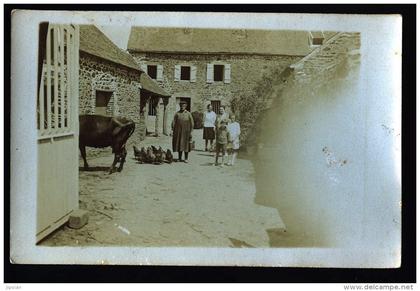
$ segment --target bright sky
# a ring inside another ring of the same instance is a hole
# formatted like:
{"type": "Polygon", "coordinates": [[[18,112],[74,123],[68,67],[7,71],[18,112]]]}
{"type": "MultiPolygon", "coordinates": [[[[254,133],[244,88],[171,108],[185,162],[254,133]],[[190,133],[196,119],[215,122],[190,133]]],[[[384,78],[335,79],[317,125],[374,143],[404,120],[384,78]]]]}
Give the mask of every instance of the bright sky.
{"type": "Polygon", "coordinates": [[[131,26],[98,26],[116,45],[122,49],[126,50],[127,48],[128,40],[131,26]]]}

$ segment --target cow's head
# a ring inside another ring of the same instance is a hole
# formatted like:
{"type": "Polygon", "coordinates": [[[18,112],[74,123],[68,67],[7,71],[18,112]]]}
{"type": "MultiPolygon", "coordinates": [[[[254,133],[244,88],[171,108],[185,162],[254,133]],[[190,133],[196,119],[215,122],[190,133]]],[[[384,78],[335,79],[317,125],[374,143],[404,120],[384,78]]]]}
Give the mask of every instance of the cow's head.
{"type": "Polygon", "coordinates": [[[113,144],[112,146],[113,150],[116,154],[120,154],[128,139],[132,134],[134,132],[135,126],[134,122],[130,120],[124,120],[123,122],[118,120],[114,117],[113,119],[115,126],[112,132],[112,136],[113,144]]]}

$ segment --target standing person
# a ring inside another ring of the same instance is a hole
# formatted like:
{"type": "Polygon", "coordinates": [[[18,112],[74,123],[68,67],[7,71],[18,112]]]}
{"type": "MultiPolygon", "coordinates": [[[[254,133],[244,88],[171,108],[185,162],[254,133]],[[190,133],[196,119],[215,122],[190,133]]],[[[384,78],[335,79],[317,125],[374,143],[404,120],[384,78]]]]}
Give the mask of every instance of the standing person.
{"type": "Polygon", "coordinates": [[[194,127],[194,122],[191,113],[187,111],[187,103],[181,100],[180,105],[180,109],[175,115],[172,124],[172,128],[173,132],[172,141],[173,152],[178,152],[178,157],[179,157],[178,161],[183,161],[188,164],[188,154],[191,150],[190,146],[190,142],[192,138],[192,131],[194,127]],[[185,160],[182,160],[182,152],[184,152],[185,160]]]}
{"type": "Polygon", "coordinates": [[[230,117],[231,122],[227,127],[229,134],[230,141],[229,139],[229,141],[231,145],[230,154],[231,154],[231,158],[227,165],[229,165],[233,166],[235,163],[240,144],[240,139],[239,141],[240,133],[240,126],[238,122],[237,123],[236,118],[234,114],[231,114],[230,117]]]}
{"type": "Polygon", "coordinates": [[[225,156],[226,154],[227,144],[229,140],[230,139],[229,134],[227,127],[227,122],[223,120],[224,121],[221,121],[220,125],[216,133],[216,147],[215,162],[215,166],[219,165],[218,164],[218,161],[219,153],[222,153],[222,161],[221,165],[223,168],[225,156]]]}
{"type": "Polygon", "coordinates": [[[207,104],[207,112],[204,113],[204,121],[203,138],[205,141],[205,151],[208,151],[208,143],[210,140],[210,150],[213,146],[213,141],[215,138],[215,130],[216,118],[217,118],[216,114],[213,110],[211,104],[207,104]]]}
{"type": "MultiPolygon", "coordinates": [[[[229,116],[225,109],[225,106],[221,105],[219,109],[219,114],[217,115],[216,122],[216,128],[215,126],[216,134],[217,137],[217,131],[220,126],[222,122],[226,122],[226,124],[228,124],[229,118],[229,116]]],[[[226,154],[227,156],[227,153],[226,154]]]]}
{"type": "Polygon", "coordinates": [[[220,106],[219,113],[217,116],[216,121],[216,132],[222,121],[225,121],[227,124],[228,118],[229,120],[229,116],[228,114],[225,110],[225,106],[221,105],[223,106],[220,106]]]}

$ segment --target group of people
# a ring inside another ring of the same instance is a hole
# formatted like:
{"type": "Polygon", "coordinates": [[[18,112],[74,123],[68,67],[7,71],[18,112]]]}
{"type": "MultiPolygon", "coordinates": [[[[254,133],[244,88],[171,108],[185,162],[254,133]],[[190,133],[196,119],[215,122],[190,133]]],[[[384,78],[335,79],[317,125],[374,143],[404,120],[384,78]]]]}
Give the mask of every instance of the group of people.
{"type": "Polygon", "coordinates": [[[225,107],[221,106],[219,110],[219,115],[216,115],[212,108],[211,103],[207,107],[207,112],[204,113],[204,121],[203,138],[205,141],[205,151],[210,151],[214,148],[213,145],[215,139],[215,164],[217,167],[218,163],[219,155],[222,154],[222,160],[221,165],[225,165],[225,157],[229,154],[227,165],[232,166],[236,163],[235,162],[239,148],[240,125],[239,125],[234,114],[229,114],[225,111],[225,107]],[[210,143],[210,148],[208,147],[210,143]]]}
{"type": "MultiPolygon", "coordinates": [[[[205,141],[205,151],[215,151],[215,161],[214,165],[218,166],[219,157],[221,154],[221,166],[227,165],[232,166],[234,165],[240,145],[240,126],[234,114],[229,114],[225,111],[225,107],[221,106],[218,115],[214,112],[211,104],[209,104],[203,118],[203,138],[205,141]],[[227,157],[227,163],[224,162],[227,157]]],[[[172,124],[172,143],[173,151],[178,153],[178,161],[188,163],[188,154],[191,150],[192,138],[192,131],[194,127],[194,121],[190,112],[187,111],[187,102],[180,102],[180,109],[175,115],[172,124]],[[184,153],[184,159],[182,159],[182,153],[184,153]]]]}

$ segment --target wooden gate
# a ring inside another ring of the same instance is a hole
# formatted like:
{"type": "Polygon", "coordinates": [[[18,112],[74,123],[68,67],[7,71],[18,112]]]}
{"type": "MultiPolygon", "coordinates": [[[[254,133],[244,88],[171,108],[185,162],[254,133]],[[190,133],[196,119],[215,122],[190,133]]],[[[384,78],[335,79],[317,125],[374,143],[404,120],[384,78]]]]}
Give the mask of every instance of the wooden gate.
{"type": "Polygon", "coordinates": [[[79,27],[71,25],[60,25],[46,24],[44,38],[40,37],[40,52],[39,69],[40,75],[38,79],[39,85],[37,104],[38,150],[38,186],[37,209],[37,223],[36,240],[40,240],[67,221],[69,215],[73,210],[78,209],[78,105],[79,99],[78,95],[79,49],[79,27]]]}

